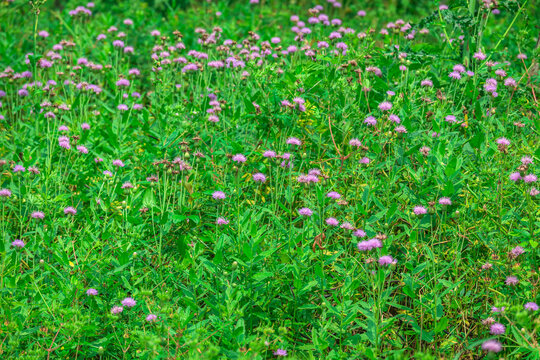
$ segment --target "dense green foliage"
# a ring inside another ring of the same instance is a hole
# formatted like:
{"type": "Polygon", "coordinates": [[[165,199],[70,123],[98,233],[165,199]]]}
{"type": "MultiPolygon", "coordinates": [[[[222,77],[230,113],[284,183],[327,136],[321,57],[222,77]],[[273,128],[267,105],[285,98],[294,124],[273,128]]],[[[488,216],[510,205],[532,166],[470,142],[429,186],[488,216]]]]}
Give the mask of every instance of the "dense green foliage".
{"type": "Polygon", "coordinates": [[[539,13],[533,1],[451,1],[447,9],[434,2],[376,2],[345,1],[338,7],[329,2],[293,1],[127,1],[90,3],[17,1],[0,3],[0,204],[1,208],[0,275],[0,359],[219,359],[263,359],[283,356],[299,359],[416,359],[540,358],[538,333],[540,212],[537,178],[540,158],[538,47],[539,13]]]}

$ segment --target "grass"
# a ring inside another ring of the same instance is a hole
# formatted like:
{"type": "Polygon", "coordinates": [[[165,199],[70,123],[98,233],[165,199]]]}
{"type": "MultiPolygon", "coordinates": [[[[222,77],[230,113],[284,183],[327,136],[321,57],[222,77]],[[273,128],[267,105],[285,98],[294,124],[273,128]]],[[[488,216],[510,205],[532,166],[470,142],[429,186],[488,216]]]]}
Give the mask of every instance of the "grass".
{"type": "Polygon", "coordinates": [[[281,357],[296,359],[419,359],[540,358],[538,332],[540,211],[537,179],[539,158],[538,13],[532,2],[504,1],[488,9],[480,1],[452,1],[447,9],[431,2],[344,2],[340,8],[323,2],[321,11],[311,1],[213,1],[98,2],[94,3],[17,1],[0,3],[0,130],[0,204],[1,208],[0,277],[0,357],[8,359],[263,359],[281,357]]]}

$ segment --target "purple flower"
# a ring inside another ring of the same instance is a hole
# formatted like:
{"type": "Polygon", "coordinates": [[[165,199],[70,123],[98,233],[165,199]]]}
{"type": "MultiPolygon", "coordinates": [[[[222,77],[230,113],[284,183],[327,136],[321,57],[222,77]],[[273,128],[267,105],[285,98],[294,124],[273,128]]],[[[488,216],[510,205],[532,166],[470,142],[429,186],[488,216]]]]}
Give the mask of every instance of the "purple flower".
{"type": "Polygon", "coordinates": [[[121,111],[125,111],[129,110],[129,107],[127,105],[123,104],[119,104],[117,107],[117,109],[121,111]]]}
{"type": "Polygon", "coordinates": [[[116,86],[120,87],[122,86],[126,87],[130,85],[130,81],[128,79],[122,78],[120,79],[116,82],[116,86]]]}
{"type": "Polygon", "coordinates": [[[439,204],[442,205],[451,205],[452,203],[451,199],[447,197],[443,197],[439,199],[439,204]]]}
{"type": "Polygon", "coordinates": [[[44,219],[45,215],[43,212],[39,211],[36,211],[31,214],[31,216],[32,218],[37,219],[44,219]]]}
{"type": "Polygon", "coordinates": [[[257,173],[253,175],[253,180],[256,182],[260,182],[264,183],[266,180],[266,176],[264,174],[260,173],[257,173]]]}
{"type": "Polygon", "coordinates": [[[146,318],[146,321],[149,322],[155,322],[157,320],[157,316],[153,314],[149,314],[146,318]]]}
{"type": "Polygon", "coordinates": [[[86,291],[87,296],[96,296],[98,295],[98,291],[96,289],[92,288],[91,288],[86,291]]]}
{"type": "Polygon", "coordinates": [[[222,226],[220,225],[225,225],[229,224],[229,220],[226,219],[222,217],[220,217],[216,220],[216,224],[222,226]]]}
{"type": "Polygon", "coordinates": [[[362,229],[358,229],[353,232],[353,236],[356,237],[362,238],[367,236],[366,232],[362,229]]]}
{"type": "Polygon", "coordinates": [[[387,266],[391,265],[396,263],[397,261],[392,258],[391,256],[385,255],[386,256],[381,256],[378,261],[380,265],[387,266]]]}
{"type": "Polygon", "coordinates": [[[24,166],[20,165],[15,165],[13,169],[14,174],[16,172],[25,172],[26,170],[24,166]]]}
{"type": "Polygon", "coordinates": [[[505,333],[505,327],[503,324],[499,323],[495,323],[491,325],[490,329],[490,333],[493,335],[500,335],[505,333]]]}
{"type": "Polygon", "coordinates": [[[365,123],[369,126],[374,126],[378,123],[377,122],[376,118],[372,116],[368,116],[364,121],[364,123],[365,123]]]}
{"type": "Polygon", "coordinates": [[[414,214],[417,215],[422,215],[427,213],[427,211],[425,207],[421,206],[415,206],[413,210],[414,214]]]}
{"type": "Polygon", "coordinates": [[[334,191],[327,193],[327,197],[334,199],[338,199],[342,196],[340,194],[334,191]]]}
{"type": "Polygon", "coordinates": [[[518,246],[517,246],[510,251],[510,255],[515,258],[524,253],[524,249],[522,247],[518,246]]]}
{"type": "Polygon", "coordinates": [[[268,150],[263,153],[263,157],[268,158],[275,158],[277,156],[275,151],[269,150],[268,150]]]}
{"type": "Polygon", "coordinates": [[[483,350],[489,352],[493,352],[497,353],[501,351],[502,351],[502,345],[498,341],[491,339],[486,341],[481,345],[481,346],[483,350]]]}
{"type": "Polygon", "coordinates": [[[457,80],[461,79],[461,74],[459,72],[455,71],[454,71],[450,73],[449,74],[448,76],[452,79],[457,80]]]}
{"type": "Polygon", "coordinates": [[[475,53],[474,52],[473,58],[474,58],[481,61],[486,59],[486,55],[484,54],[480,51],[475,53]]]}
{"type": "Polygon", "coordinates": [[[539,306],[534,302],[529,302],[524,305],[524,309],[531,311],[537,311],[539,310],[539,306]]]}
{"type": "Polygon", "coordinates": [[[339,225],[339,221],[336,219],[332,217],[325,219],[326,224],[330,225],[331,226],[337,226],[339,225]]]}
{"type": "Polygon", "coordinates": [[[529,156],[525,156],[521,158],[521,163],[524,165],[528,165],[533,163],[533,159],[529,156]]]}
{"type": "Polygon", "coordinates": [[[507,139],[503,137],[496,139],[496,143],[499,145],[506,146],[510,145],[510,141],[507,139]]]}
{"type": "Polygon", "coordinates": [[[354,227],[348,222],[344,222],[340,227],[343,229],[352,230],[354,230],[354,227]]]}
{"type": "Polygon", "coordinates": [[[283,349],[277,349],[273,354],[276,356],[287,356],[287,350],[283,349]]]}
{"type": "Polygon", "coordinates": [[[125,165],[121,160],[117,159],[115,160],[113,160],[112,164],[114,165],[112,166],[120,167],[124,167],[125,165]]]}
{"type": "Polygon", "coordinates": [[[122,300],[121,304],[126,307],[131,308],[129,307],[134,307],[136,305],[136,301],[132,298],[130,297],[126,297],[126,298],[122,300]]]}
{"type": "Polygon", "coordinates": [[[387,111],[391,109],[392,109],[392,103],[386,101],[379,104],[379,109],[382,111],[387,111]]]}
{"type": "Polygon", "coordinates": [[[6,197],[6,198],[11,196],[12,194],[10,190],[8,189],[0,189],[0,197],[6,197]]]}
{"type": "Polygon", "coordinates": [[[245,156],[241,154],[237,154],[232,157],[232,160],[238,163],[243,163],[247,160],[245,156]]]}
{"type": "Polygon", "coordinates": [[[520,180],[521,178],[522,180],[521,174],[519,172],[515,172],[511,174],[510,173],[510,177],[509,175],[510,180],[516,182],[520,180]]]}
{"type": "Polygon", "coordinates": [[[67,215],[75,215],[77,214],[77,210],[73,207],[69,206],[71,207],[66,207],[64,210],[64,214],[67,215]]]}
{"type": "Polygon", "coordinates": [[[300,215],[309,217],[313,215],[313,211],[311,209],[307,208],[304,207],[304,208],[299,209],[298,212],[300,215]]]}
{"type": "Polygon", "coordinates": [[[362,146],[362,143],[356,138],[349,140],[349,145],[352,146],[358,147],[362,146]]]}
{"type": "Polygon", "coordinates": [[[366,241],[362,241],[357,244],[357,247],[359,251],[369,251],[375,248],[379,248],[383,247],[381,241],[375,238],[366,241]]]}
{"type": "Polygon", "coordinates": [[[18,239],[15,240],[10,244],[14,247],[18,248],[22,248],[26,245],[25,244],[22,240],[18,239]]]}
{"type": "Polygon", "coordinates": [[[505,284],[510,286],[514,286],[518,284],[519,282],[519,280],[514,276],[508,276],[505,281],[505,284]]]}
{"type": "Polygon", "coordinates": [[[221,200],[226,198],[226,194],[224,192],[220,191],[215,191],[212,195],[213,199],[217,200],[221,200]]]}
{"type": "Polygon", "coordinates": [[[525,176],[524,175],[523,181],[526,183],[532,183],[537,181],[537,176],[534,174],[529,174],[525,176]]]}
{"type": "Polygon", "coordinates": [[[118,314],[122,312],[124,311],[122,310],[124,310],[122,306],[115,306],[111,309],[111,313],[114,314],[118,314]]]}
{"type": "Polygon", "coordinates": [[[291,137],[287,139],[286,143],[290,145],[293,145],[300,146],[302,143],[299,139],[294,137],[291,137]]]}

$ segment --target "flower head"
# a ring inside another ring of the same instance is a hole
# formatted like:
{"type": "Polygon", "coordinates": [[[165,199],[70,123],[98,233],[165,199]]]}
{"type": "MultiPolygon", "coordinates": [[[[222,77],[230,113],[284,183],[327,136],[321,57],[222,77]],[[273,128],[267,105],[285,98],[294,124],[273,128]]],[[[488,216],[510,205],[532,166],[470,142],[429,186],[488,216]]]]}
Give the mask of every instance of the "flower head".
{"type": "Polygon", "coordinates": [[[484,351],[497,353],[501,351],[502,351],[502,344],[497,341],[493,339],[492,339],[484,341],[481,346],[484,351]]]}
{"type": "Polygon", "coordinates": [[[122,300],[121,304],[126,307],[134,307],[136,305],[136,301],[132,298],[131,297],[127,297],[122,300]]]}
{"type": "Polygon", "coordinates": [[[226,198],[226,194],[224,192],[220,191],[215,191],[212,195],[213,199],[217,200],[221,200],[226,198]]]}
{"type": "Polygon", "coordinates": [[[64,214],[67,215],[75,215],[77,214],[77,210],[73,207],[69,206],[71,207],[66,207],[64,210],[64,214]]]}
{"type": "Polygon", "coordinates": [[[19,248],[23,248],[25,245],[24,241],[20,240],[21,239],[17,239],[15,240],[10,244],[14,247],[19,248]]]}
{"type": "Polygon", "coordinates": [[[98,295],[98,291],[96,289],[92,288],[91,288],[86,291],[87,296],[96,296],[98,295]]]}
{"type": "Polygon", "coordinates": [[[237,154],[232,157],[232,160],[238,163],[243,163],[247,160],[245,156],[241,154],[237,154]]]}
{"type": "Polygon", "coordinates": [[[309,217],[313,215],[313,211],[310,209],[305,207],[298,210],[298,213],[303,216],[309,217]]]}
{"type": "Polygon", "coordinates": [[[495,323],[490,326],[490,333],[494,335],[500,335],[505,333],[505,327],[503,324],[499,323],[495,323]]]}

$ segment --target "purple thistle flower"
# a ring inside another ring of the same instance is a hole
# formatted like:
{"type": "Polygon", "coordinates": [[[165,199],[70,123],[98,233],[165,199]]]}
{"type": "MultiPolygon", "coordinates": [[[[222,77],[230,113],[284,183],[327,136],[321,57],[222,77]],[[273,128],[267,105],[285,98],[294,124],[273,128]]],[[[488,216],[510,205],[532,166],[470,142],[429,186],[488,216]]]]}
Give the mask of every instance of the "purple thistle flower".
{"type": "Polygon", "coordinates": [[[325,219],[326,224],[332,226],[337,226],[339,225],[339,221],[336,219],[332,217],[325,219]]]}
{"type": "Polygon", "coordinates": [[[126,307],[130,308],[135,306],[136,305],[136,301],[132,298],[130,297],[126,297],[126,298],[122,300],[121,304],[126,307]]]}
{"type": "Polygon", "coordinates": [[[340,194],[334,191],[327,193],[327,197],[334,199],[338,199],[342,196],[340,194]]]}
{"type": "Polygon", "coordinates": [[[523,177],[523,181],[526,183],[533,183],[537,181],[537,176],[534,174],[529,174],[523,177]]]}
{"type": "Polygon", "coordinates": [[[123,308],[122,306],[115,306],[111,309],[111,313],[116,315],[117,314],[122,313],[124,309],[123,308]]]}
{"type": "Polygon", "coordinates": [[[24,241],[20,240],[21,239],[17,239],[15,240],[10,244],[14,247],[19,248],[23,248],[25,245],[24,241]]]}
{"type": "Polygon", "coordinates": [[[349,140],[349,145],[352,146],[358,147],[362,146],[362,143],[356,138],[349,140]]]}
{"type": "Polygon", "coordinates": [[[537,311],[539,310],[539,306],[534,302],[529,302],[524,305],[524,309],[531,311],[537,311]]]}
{"type": "Polygon", "coordinates": [[[149,322],[156,322],[157,320],[157,316],[153,314],[149,314],[146,318],[146,321],[149,322]]]}
{"type": "Polygon", "coordinates": [[[121,160],[117,159],[115,160],[113,160],[112,164],[114,165],[112,166],[120,167],[124,167],[125,165],[121,160]]]}
{"type": "Polygon", "coordinates": [[[213,199],[217,200],[221,200],[226,198],[226,194],[224,192],[220,191],[215,191],[212,195],[213,199]]]}
{"type": "Polygon", "coordinates": [[[510,253],[511,257],[515,258],[524,253],[524,249],[522,247],[518,246],[517,246],[511,250],[510,253]]]}
{"type": "Polygon", "coordinates": [[[0,189],[0,197],[6,197],[4,198],[11,197],[12,194],[10,190],[8,189],[0,189]]]}
{"type": "Polygon", "coordinates": [[[64,214],[67,215],[75,215],[77,214],[77,210],[73,207],[69,206],[71,207],[66,207],[64,210],[64,214]]]}
{"type": "Polygon", "coordinates": [[[356,237],[362,238],[367,236],[366,232],[362,229],[358,229],[353,232],[353,236],[356,237]]]}
{"type": "Polygon", "coordinates": [[[13,171],[14,173],[19,172],[25,172],[26,170],[24,166],[20,165],[15,165],[13,169],[13,171]]]}
{"type": "Polygon", "coordinates": [[[516,182],[522,179],[521,174],[519,172],[515,172],[511,174],[510,174],[509,178],[511,179],[509,180],[516,182]]]}
{"type": "Polygon", "coordinates": [[[372,116],[369,116],[364,120],[364,124],[365,123],[369,126],[375,126],[377,124],[377,120],[376,118],[372,116]]]}
{"type": "Polygon", "coordinates": [[[387,255],[383,256],[381,256],[378,261],[380,265],[387,266],[391,265],[396,263],[397,261],[392,258],[391,256],[387,255]]]}
{"type": "Polygon", "coordinates": [[[490,340],[486,340],[481,346],[484,351],[497,353],[501,351],[502,351],[502,345],[498,341],[491,339],[490,340]]]}
{"type": "Polygon", "coordinates": [[[253,174],[253,179],[255,182],[259,182],[264,183],[266,180],[266,176],[264,174],[260,173],[253,174]]]}
{"type": "Polygon", "coordinates": [[[98,295],[98,291],[96,289],[92,288],[91,288],[86,291],[87,296],[96,296],[98,295]]]}
{"type": "Polygon", "coordinates": [[[232,160],[238,163],[243,163],[247,160],[245,156],[241,154],[237,154],[232,157],[232,160]]]}
{"type": "Polygon", "coordinates": [[[519,282],[518,278],[514,276],[508,276],[505,281],[505,284],[510,286],[514,286],[518,284],[519,282]]]}
{"type": "Polygon", "coordinates": [[[129,109],[129,107],[127,105],[123,104],[119,104],[117,107],[118,110],[123,111],[128,111],[129,109]]]}
{"type": "Polygon", "coordinates": [[[277,156],[275,151],[269,150],[268,150],[264,152],[262,156],[266,158],[275,158],[277,156]]]}
{"type": "Polygon", "coordinates": [[[299,139],[294,137],[291,137],[287,139],[286,143],[290,145],[293,145],[300,146],[302,143],[299,139]]]}
{"type": "Polygon", "coordinates": [[[457,80],[461,79],[461,74],[459,72],[455,71],[454,71],[450,73],[449,74],[448,76],[452,79],[457,80]]]}
{"type": "Polygon", "coordinates": [[[288,355],[287,350],[283,349],[278,349],[272,353],[276,356],[282,356],[284,357],[288,355]]]}
{"type": "Polygon", "coordinates": [[[216,224],[222,226],[220,225],[225,225],[229,224],[229,220],[226,219],[222,217],[220,217],[216,220],[216,224]]]}
{"type": "Polygon", "coordinates": [[[521,163],[524,165],[528,165],[533,163],[533,159],[529,156],[525,156],[521,158],[521,163]]]}
{"type": "Polygon", "coordinates": [[[475,53],[474,52],[473,58],[474,58],[481,61],[486,59],[486,55],[484,54],[480,51],[479,51],[475,53]]]}
{"type": "Polygon", "coordinates": [[[451,205],[452,203],[451,199],[447,197],[443,197],[439,199],[439,204],[442,205],[451,205]]]}
{"type": "Polygon", "coordinates": [[[496,143],[499,145],[506,146],[510,145],[510,141],[507,139],[503,137],[496,139],[496,143]]]}
{"type": "Polygon", "coordinates": [[[427,209],[425,207],[421,206],[415,206],[413,210],[414,214],[417,215],[422,215],[427,213],[427,209]]]}
{"type": "Polygon", "coordinates": [[[44,219],[45,215],[43,212],[39,211],[36,211],[31,214],[31,216],[32,218],[37,219],[44,219]]]}
{"type": "Polygon", "coordinates": [[[495,323],[491,325],[490,329],[490,333],[493,335],[500,335],[505,333],[505,327],[503,324],[499,323],[495,323]]]}
{"type": "Polygon", "coordinates": [[[313,215],[313,211],[310,209],[305,207],[298,210],[298,213],[303,216],[309,217],[313,215]]]}
{"type": "Polygon", "coordinates": [[[392,109],[392,103],[385,101],[381,103],[380,102],[379,106],[378,106],[381,111],[390,111],[388,110],[392,109]]]}

